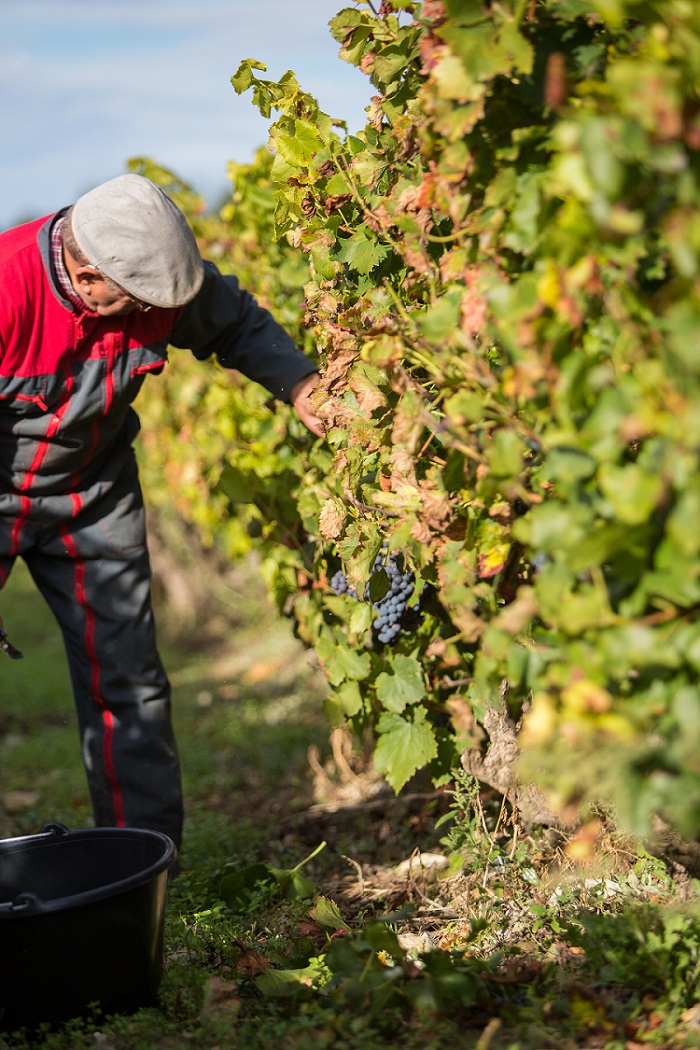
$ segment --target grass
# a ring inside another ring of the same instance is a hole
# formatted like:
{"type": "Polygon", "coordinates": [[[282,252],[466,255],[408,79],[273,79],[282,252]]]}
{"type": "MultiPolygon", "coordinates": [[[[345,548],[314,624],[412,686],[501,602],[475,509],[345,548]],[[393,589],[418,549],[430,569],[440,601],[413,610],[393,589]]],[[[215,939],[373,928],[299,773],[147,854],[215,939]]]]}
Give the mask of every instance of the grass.
{"type": "MultiPolygon", "coordinates": [[[[275,782],[280,786],[279,802],[303,791],[302,780],[309,745],[324,746],[328,736],[322,713],[323,682],[285,624],[267,607],[262,591],[254,579],[241,578],[239,585],[254,595],[255,610],[244,623],[223,615],[214,598],[212,623],[193,640],[162,638],[162,651],[173,685],[173,717],[182,752],[183,780],[189,819],[185,837],[203,819],[200,810],[227,810],[235,793],[244,817],[250,812],[260,819],[255,793],[275,782]]],[[[80,756],[77,727],[68,671],[59,632],[22,563],[18,561],[1,598],[8,635],[24,653],[24,660],[3,659],[0,668],[3,702],[0,714],[0,753],[2,760],[0,831],[3,837],[35,831],[38,823],[56,819],[73,827],[90,823],[90,807],[80,756]]]]}
{"type": "Polygon", "coordinates": [[[4,837],[37,831],[43,823],[55,819],[71,826],[84,826],[90,819],[90,809],[84,775],[80,761],[77,726],[68,671],[61,638],[53,619],[36,592],[24,566],[19,563],[2,595],[2,614],[9,636],[24,653],[24,660],[10,661],[3,656],[0,671],[2,702],[0,710],[0,831],[4,837]]]}
{"type": "MultiPolygon", "coordinates": [[[[382,792],[360,750],[329,734],[322,712],[325,682],[286,624],[269,608],[252,565],[216,589],[202,630],[162,632],[163,654],[173,682],[175,724],[181,748],[186,804],[183,875],[172,884],[166,918],[164,970],[159,1007],[123,1017],[81,1019],[55,1030],[0,1035],[0,1050],[160,1049],[230,1047],[332,1050],[440,1050],[456,1046],[484,1050],[669,1047],[700,1046],[700,931],[695,884],[622,835],[600,814],[595,853],[574,863],[572,844],[520,830],[506,820],[500,798],[484,794],[465,776],[450,794],[433,792],[431,784],[415,780],[397,800],[382,792]],[[453,861],[443,881],[433,882],[427,872],[399,873],[398,862],[425,850],[442,853],[453,861]]],[[[23,661],[0,661],[0,837],[32,833],[52,819],[77,828],[91,821],[66,665],[58,632],[21,564],[2,595],[2,611],[12,642],[26,653],[23,661]]]]}

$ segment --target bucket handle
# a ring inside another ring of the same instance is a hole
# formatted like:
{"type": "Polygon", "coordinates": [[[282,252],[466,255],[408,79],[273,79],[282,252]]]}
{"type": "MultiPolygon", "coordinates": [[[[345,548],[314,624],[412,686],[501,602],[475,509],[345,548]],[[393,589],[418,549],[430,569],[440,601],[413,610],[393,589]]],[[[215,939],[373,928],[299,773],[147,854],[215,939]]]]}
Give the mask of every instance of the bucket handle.
{"type": "Polygon", "coordinates": [[[56,836],[63,836],[69,834],[70,829],[61,823],[57,822],[49,822],[42,827],[39,834],[53,834],[56,836]]]}
{"type": "Polygon", "coordinates": [[[20,916],[25,915],[35,915],[46,911],[46,905],[42,898],[31,892],[22,892],[13,901],[0,903],[0,914],[8,914],[20,916]]]}
{"type": "MultiPolygon", "coordinates": [[[[0,914],[25,915],[35,915],[46,911],[47,907],[43,899],[31,891],[26,891],[17,895],[12,901],[0,902],[0,914]]],[[[51,835],[55,837],[62,837],[70,833],[70,829],[59,822],[49,822],[43,826],[39,834],[51,835]]]]}
{"type": "Polygon", "coordinates": [[[23,892],[14,899],[11,906],[12,913],[20,915],[24,914],[31,915],[37,914],[46,911],[45,901],[37,895],[31,892],[23,892]]]}
{"type": "MultiPolygon", "coordinates": [[[[0,914],[25,915],[34,915],[46,911],[46,905],[43,899],[33,892],[26,891],[17,895],[12,901],[0,902],[0,914]]],[[[42,827],[40,834],[52,835],[56,837],[62,837],[69,834],[69,829],[64,825],[58,822],[49,822],[42,827]]]]}

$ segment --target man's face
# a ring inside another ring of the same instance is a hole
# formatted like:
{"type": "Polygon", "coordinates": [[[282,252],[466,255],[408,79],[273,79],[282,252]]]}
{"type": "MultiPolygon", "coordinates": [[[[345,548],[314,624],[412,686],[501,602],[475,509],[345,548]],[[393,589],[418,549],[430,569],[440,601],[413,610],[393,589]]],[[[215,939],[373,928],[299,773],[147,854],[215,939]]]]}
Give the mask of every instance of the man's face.
{"type": "Polygon", "coordinates": [[[137,310],[145,312],[151,307],[125,291],[108,282],[102,274],[89,264],[77,267],[72,283],[76,292],[90,310],[104,317],[120,316],[127,315],[137,310]]]}

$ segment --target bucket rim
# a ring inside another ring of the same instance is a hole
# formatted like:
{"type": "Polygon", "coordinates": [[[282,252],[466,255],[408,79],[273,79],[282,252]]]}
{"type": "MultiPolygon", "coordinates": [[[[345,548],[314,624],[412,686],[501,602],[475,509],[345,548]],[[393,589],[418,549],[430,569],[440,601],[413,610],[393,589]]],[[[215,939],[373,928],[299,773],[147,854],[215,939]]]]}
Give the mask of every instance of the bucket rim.
{"type": "Polygon", "coordinates": [[[159,841],[164,849],[162,855],[150,865],[125,878],[104,884],[85,891],[44,900],[27,893],[29,900],[27,908],[14,907],[14,901],[0,903],[0,920],[29,918],[53,912],[63,911],[84,906],[117,896],[146,884],[170,868],[176,859],[177,849],[172,839],[163,832],[133,827],[105,827],[70,829],[59,823],[53,823],[44,826],[39,833],[0,840],[0,855],[7,846],[7,852],[12,852],[15,846],[20,850],[56,841],[73,841],[81,839],[100,840],[133,840],[146,838],[159,841]]]}

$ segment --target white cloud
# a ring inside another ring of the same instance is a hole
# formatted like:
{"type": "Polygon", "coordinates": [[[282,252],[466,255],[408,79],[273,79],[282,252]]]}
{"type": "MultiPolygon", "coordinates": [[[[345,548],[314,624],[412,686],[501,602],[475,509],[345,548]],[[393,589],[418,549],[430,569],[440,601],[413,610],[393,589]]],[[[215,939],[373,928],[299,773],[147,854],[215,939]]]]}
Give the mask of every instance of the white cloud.
{"type": "Polygon", "coordinates": [[[342,0],[167,0],[123,0],[113,4],[72,0],[3,0],[0,8],[0,228],[26,215],[50,211],[71,201],[88,187],[123,171],[128,157],[145,154],[172,168],[212,199],[224,186],[227,160],[246,161],[266,139],[268,124],[253,107],[251,95],[237,96],[229,81],[243,58],[254,57],[266,63],[272,79],[293,68],[303,88],[318,98],[322,108],[356,128],[364,122],[363,110],[372,92],[368,80],[340,59],[326,23],[344,6],[342,0]]]}

